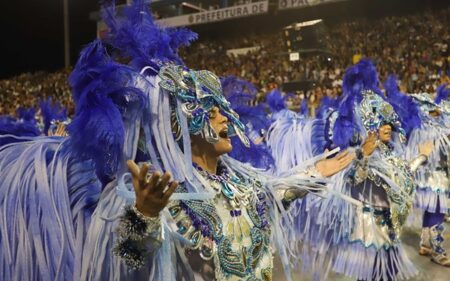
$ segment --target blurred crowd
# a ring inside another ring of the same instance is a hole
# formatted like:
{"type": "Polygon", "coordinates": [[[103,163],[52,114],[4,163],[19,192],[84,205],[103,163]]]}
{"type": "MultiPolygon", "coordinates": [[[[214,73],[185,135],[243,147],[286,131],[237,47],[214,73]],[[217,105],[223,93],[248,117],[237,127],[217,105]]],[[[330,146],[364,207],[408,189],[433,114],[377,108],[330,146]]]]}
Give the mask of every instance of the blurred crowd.
{"type": "Polygon", "coordinates": [[[450,8],[437,12],[426,12],[415,15],[396,17],[387,17],[375,20],[363,19],[327,26],[326,47],[327,52],[320,54],[300,54],[300,59],[293,62],[289,60],[289,55],[281,33],[254,35],[250,35],[232,40],[201,41],[197,42],[185,52],[185,60],[188,66],[198,69],[208,69],[222,76],[234,75],[253,82],[261,91],[257,99],[263,100],[265,93],[286,83],[296,81],[310,81],[308,90],[298,92],[292,103],[299,105],[304,98],[308,98],[309,107],[313,109],[318,105],[323,96],[336,97],[340,95],[343,74],[346,68],[362,57],[369,57],[375,61],[382,81],[391,73],[397,75],[401,83],[401,89],[405,92],[433,92],[440,83],[449,82],[450,70],[450,54],[449,50],[450,38],[450,8]],[[233,48],[250,48],[257,47],[244,54],[234,55],[228,51],[233,48]]]}
{"type": "MultiPolygon", "coordinates": [[[[196,69],[207,69],[221,76],[234,75],[254,83],[259,91],[256,102],[263,101],[266,93],[275,88],[282,88],[283,84],[295,81],[308,81],[308,90],[298,91],[289,102],[293,107],[298,107],[303,100],[307,100],[309,109],[315,110],[323,96],[336,97],[341,94],[342,77],[346,68],[362,57],[370,57],[375,61],[382,82],[390,72],[396,74],[400,81],[402,91],[410,93],[419,92],[435,92],[436,87],[445,82],[449,82],[450,70],[450,8],[436,12],[425,12],[415,15],[396,17],[387,17],[375,20],[361,19],[327,26],[326,45],[327,53],[301,54],[299,61],[290,61],[286,46],[283,40],[281,32],[269,34],[256,34],[218,40],[200,40],[187,49],[182,50],[182,56],[189,67],[196,69]],[[229,52],[240,48],[240,52],[229,52]]],[[[68,69],[54,73],[37,72],[33,74],[27,73],[5,80],[0,80],[0,114],[14,114],[18,107],[36,107],[39,101],[52,97],[68,109],[69,115],[73,113],[73,106],[70,89],[67,83],[68,69]]]]}
{"type": "Polygon", "coordinates": [[[12,116],[16,115],[17,111],[20,107],[27,108],[38,108],[39,102],[51,98],[55,101],[58,101],[61,105],[67,109],[69,115],[73,115],[74,106],[71,95],[71,91],[67,81],[70,70],[63,70],[53,73],[40,72],[32,73],[25,73],[6,80],[0,80],[0,115],[7,114],[12,116]]]}

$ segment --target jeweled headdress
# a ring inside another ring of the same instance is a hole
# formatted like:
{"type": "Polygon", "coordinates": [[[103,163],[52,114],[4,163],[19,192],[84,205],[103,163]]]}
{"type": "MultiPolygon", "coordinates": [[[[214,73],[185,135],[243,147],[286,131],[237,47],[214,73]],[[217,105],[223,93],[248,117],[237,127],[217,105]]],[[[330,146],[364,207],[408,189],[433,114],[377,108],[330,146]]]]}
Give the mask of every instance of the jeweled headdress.
{"type": "Polygon", "coordinates": [[[406,140],[406,134],[402,127],[399,117],[396,113],[392,105],[387,102],[380,96],[370,90],[366,90],[362,92],[363,98],[358,108],[359,113],[361,117],[363,125],[367,131],[375,131],[385,124],[389,124],[393,127],[394,131],[398,132],[402,141],[406,140]]]}
{"type": "MultiPolygon", "coordinates": [[[[245,127],[241,122],[237,113],[231,108],[230,104],[224,97],[220,80],[216,75],[209,71],[204,70],[198,71],[191,70],[183,66],[177,65],[164,65],[159,72],[159,77],[162,79],[159,83],[160,87],[164,89],[183,103],[181,107],[184,114],[186,114],[188,121],[188,128],[190,133],[195,135],[200,134],[209,142],[213,143],[219,140],[218,132],[214,131],[209,122],[209,113],[214,106],[217,106],[220,110],[229,120],[228,131],[229,136],[237,135],[245,145],[249,146],[249,141],[245,134],[245,127]]],[[[178,118],[173,121],[176,122],[178,118]]]]}
{"type": "Polygon", "coordinates": [[[372,131],[377,129],[384,124],[391,124],[394,130],[399,133],[401,141],[405,139],[405,131],[403,130],[402,121],[390,103],[386,101],[382,92],[378,86],[379,83],[376,69],[372,62],[368,59],[362,59],[356,64],[348,68],[345,73],[343,80],[343,94],[337,110],[337,117],[334,123],[332,138],[333,144],[342,148],[359,144],[361,143],[363,131],[372,131]]]}

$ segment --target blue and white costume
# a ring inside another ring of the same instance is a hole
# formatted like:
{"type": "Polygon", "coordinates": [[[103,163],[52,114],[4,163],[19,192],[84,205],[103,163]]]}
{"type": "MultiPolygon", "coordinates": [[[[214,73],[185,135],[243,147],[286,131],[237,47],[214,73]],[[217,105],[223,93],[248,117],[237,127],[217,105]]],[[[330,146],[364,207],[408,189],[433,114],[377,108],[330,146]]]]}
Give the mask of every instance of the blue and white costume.
{"type": "Polygon", "coordinates": [[[222,156],[218,175],[211,175],[192,164],[190,136],[199,134],[209,142],[216,142],[219,134],[213,130],[208,121],[209,112],[214,105],[229,119],[228,134],[237,136],[245,145],[249,145],[244,126],[223,95],[220,80],[212,72],[188,70],[177,56],[177,48],[190,42],[196,36],[189,31],[161,28],[154,23],[143,1],[136,1],[123,11],[126,18],[115,17],[113,8],[107,6],[102,13],[111,30],[106,42],[96,41],[86,47],[69,79],[76,104],[76,115],[68,128],[70,136],[66,138],[54,137],[30,138],[20,143],[10,143],[0,148],[0,206],[2,210],[0,225],[3,230],[0,237],[0,271],[4,280],[173,280],[207,280],[212,276],[218,280],[271,280],[273,251],[278,251],[288,279],[293,260],[299,256],[297,248],[298,234],[294,227],[294,215],[285,210],[295,198],[288,190],[322,191],[324,182],[315,171],[313,161],[306,162],[280,177],[276,177],[226,156],[222,156]],[[177,192],[172,195],[170,206],[157,218],[145,218],[134,207],[134,194],[125,164],[129,158],[151,163],[156,170],[170,172],[175,180],[182,183],[177,192]],[[114,56],[130,61],[126,66],[115,61],[114,56]]]}

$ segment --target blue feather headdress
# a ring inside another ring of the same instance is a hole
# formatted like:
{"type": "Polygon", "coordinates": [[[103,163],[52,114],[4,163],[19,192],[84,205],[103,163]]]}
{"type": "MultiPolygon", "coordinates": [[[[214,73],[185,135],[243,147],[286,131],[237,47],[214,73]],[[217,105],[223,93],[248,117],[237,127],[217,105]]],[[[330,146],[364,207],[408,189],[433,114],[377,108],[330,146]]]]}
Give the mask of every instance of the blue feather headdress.
{"type": "MultiPolygon", "coordinates": [[[[172,131],[179,132],[178,141],[181,134],[186,135],[183,125],[186,120],[188,133],[195,134],[203,134],[208,141],[217,141],[218,136],[208,123],[208,113],[213,106],[217,106],[230,121],[229,134],[237,134],[247,146],[249,141],[245,135],[245,128],[222,94],[220,80],[213,74],[207,71],[194,71],[184,67],[176,50],[181,46],[186,46],[196,38],[195,34],[186,29],[165,28],[155,23],[147,5],[141,0],[136,0],[124,10],[122,17],[118,17],[113,3],[103,7],[103,18],[109,29],[108,35],[104,41],[97,40],[84,49],[76,66],[69,79],[76,105],[76,115],[68,129],[71,136],[71,143],[78,155],[95,160],[98,175],[103,178],[115,175],[125,157],[134,157],[137,136],[146,139],[146,152],[150,153],[158,168],[170,171],[176,176],[181,174],[170,168],[157,165],[156,161],[164,157],[163,152],[156,151],[153,142],[157,135],[169,133],[161,131],[156,132],[157,128],[163,131],[163,126],[153,127],[144,133],[139,133],[139,122],[152,122],[147,115],[153,108],[152,102],[166,108],[172,116],[172,131]],[[160,95],[164,93],[171,97],[168,103],[165,98],[151,95],[160,95]],[[127,65],[116,62],[114,58],[130,61],[127,65]],[[160,89],[161,93],[149,94],[160,89]]],[[[187,140],[184,136],[184,150],[188,156],[187,140]]]]}
{"type": "Polygon", "coordinates": [[[54,121],[65,121],[67,118],[67,114],[66,109],[61,106],[58,102],[53,103],[51,98],[49,98],[45,101],[40,101],[39,106],[40,104],[40,110],[43,120],[44,126],[43,131],[46,135],[47,134],[50,127],[54,121]]]}
{"type": "Polygon", "coordinates": [[[308,117],[309,115],[308,103],[307,99],[303,99],[301,103],[300,108],[299,114],[305,117],[308,117]]]}
{"type": "Polygon", "coordinates": [[[183,46],[188,46],[192,41],[197,39],[197,34],[185,28],[179,28],[163,27],[157,24],[154,20],[149,9],[148,1],[140,0],[134,0],[131,5],[124,8],[122,17],[117,17],[114,2],[104,5],[102,11],[102,17],[109,29],[105,43],[109,44],[114,50],[119,52],[119,56],[130,60],[130,65],[137,69],[141,69],[147,66],[152,66],[154,70],[158,70],[161,63],[167,63],[184,64],[178,54],[178,49],[183,46]]]}
{"type": "Polygon", "coordinates": [[[278,89],[274,89],[266,95],[266,98],[265,102],[269,108],[272,114],[283,110],[287,108],[286,103],[286,99],[278,89]]]}
{"type": "Polygon", "coordinates": [[[440,106],[437,104],[435,102],[429,93],[414,93],[416,94],[411,94],[411,96],[419,107],[422,112],[427,116],[429,112],[436,111],[440,111],[440,106]]]}
{"type": "Polygon", "coordinates": [[[338,110],[337,109],[339,105],[340,99],[341,98],[331,98],[327,96],[326,96],[324,97],[323,97],[319,106],[316,111],[316,118],[319,119],[324,118],[332,111],[338,110]]]}
{"type": "Polygon", "coordinates": [[[240,105],[248,105],[248,103],[256,97],[257,91],[256,87],[250,82],[238,78],[234,76],[226,76],[228,77],[221,78],[221,82],[224,95],[231,104],[233,108],[234,108],[240,105]]]}
{"type": "Polygon", "coordinates": [[[83,50],[77,63],[69,78],[69,83],[72,87],[73,97],[76,103],[75,115],[68,129],[71,136],[70,141],[73,149],[81,158],[92,159],[95,163],[99,178],[109,178],[114,176],[117,171],[122,160],[122,151],[124,147],[125,137],[124,119],[132,119],[137,117],[145,104],[144,94],[137,88],[132,86],[135,74],[132,68],[116,63],[109,57],[103,44],[99,41],[94,41],[83,50]]]}
{"type": "Polygon", "coordinates": [[[436,91],[437,95],[436,94],[435,102],[436,104],[440,104],[443,101],[448,101],[448,100],[450,93],[450,89],[446,87],[449,85],[445,84],[443,84],[439,86],[436,91]]]}
{"type": "Polygon", "coordinates": [[[402,139],[406,138],[404,131],[397,115],[385,98],[378,86],[378,78],[376,69],[372,62],[368,59],[362,59],[355,65],[347,69],[343,81],[343,97],[338,109],[338,115],[333,130],[333,143],[337,146],[344,148],[360,143],[362,135],[368,131],[377,129],[381,124],[390,123],[394,127],[393,129],[399,132],[402,139]]]}
{"type": "Polygon", "coordinates": [[[407,136],[415,129],[420,127],[421,124],[420,109],[411,97],[404,94],[400,92],[397,84],[397,80],[395,75],[389,75],[387,79],[383,84],[385,89],[387,98],[389,102],[394,108],[400,119],[403,128],[405,129],[407,136]]]}
{"type": "Polygon", "coordinates": [[[16,112],[18,119],[24,122],[32,123],[36,124],[36,118],[35,120],[36,114],[36,110],[33,108],[29,108],[19,107],[16,112]]]}

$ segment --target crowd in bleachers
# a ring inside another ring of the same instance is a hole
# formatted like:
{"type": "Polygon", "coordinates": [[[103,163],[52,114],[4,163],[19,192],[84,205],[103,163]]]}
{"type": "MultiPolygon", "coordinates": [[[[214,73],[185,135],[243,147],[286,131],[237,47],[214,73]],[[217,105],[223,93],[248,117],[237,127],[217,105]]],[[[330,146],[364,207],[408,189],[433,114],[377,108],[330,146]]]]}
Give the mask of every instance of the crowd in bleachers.
{"type": "MultiPolygon", "coordinates": [[[[219,40],[200,40],[181,52],[186,64],[193,69],[207,69],[221,76],[234,75],[253,82],[259,90],[257,101],[264,99],[264,94],[274,88],[282,87],[283,83],[304,80],[315,81],[314,85],[308,92],[299,92],[291,102],[296,106],[306,97],[311,108],[316,107],[323,96],[335,97],[340,95],[343,71],[360,57],[370,57],[375,61],[382,81],[390,73],[395,73],[401,81],[401,89],[406,92],[433,92],[441,83],[449,81],[450,71],[450,8],[436,12],[425,12],[415,15],[396,17],[389,17],[373,20],[363,19],[327,26],[328,34],[325,40],[329,55],[301,55],[299,61],[291,62],[288,55],[281,33],[247,35],[242,37],[219,40]],[[256,51],[240,55],[227,54],[227,50],[245,47],[258,47],[256,51]]],[[[24,74],[0,82],[0,114],[13,114],[19,106],[29,107],[38,105],[38,99],[45,99],[52,96],[68,108],[69,114],[73,112],[73,104],[70,98],[70,90],[66,82],[68,72],[24,74]]]]}
{"type": "Polygon", "coordinates": [[[69,115],[73,114],[74,106],[71,96],[71,91],[67,81],[70,70],[62,70],[54,73],[39,72],[35,73],[26,73],[10,78],[11,79],[0,80],[0,115],[6,114],[15,116],[16,112],[20,107],[29,108],[38,108],[39,102],[51,98],[55,101],[57,101],[68,110],[69,115]]]}
{"type": "Polygon", "coordinates": [[[402,90],[409,93],[416,92],[428,92],[433,93],[439,84],[449,81],[450,71],[450,8],[437,12],[426,12],[415,15],[396,17],[388,17],[376,20],[360,19],[327,27],[328,33],[325,43],[330,54],[314,55],[301,55],[300,60],[295,62],[290,61],[281,33],[246,36],[236,40],[199,41],[187,50],[185,55],[188,66],[195,68],[208,69],[222,76],[233,75],[249,80],[259,87],[261,95],[287,82],[306,80],[317,81],[316,86],[306,93],[300,92],[294,103],[299,104],[304,97],[309,97],[310,107],[316,107],[323,95],[333,97],[340,96],[343,72],[360,57],[369,57],[375,61],[382,81],[392,72],[400,78],[402,90]],[[255,47],[259,47],[259,50],[242,55],[227,55],[226,51],[231,48],[255,47]]]}

